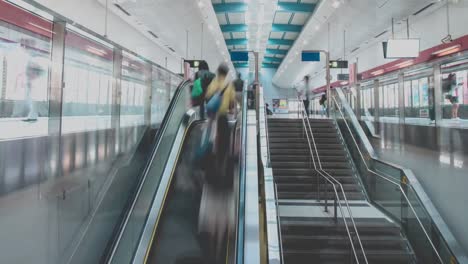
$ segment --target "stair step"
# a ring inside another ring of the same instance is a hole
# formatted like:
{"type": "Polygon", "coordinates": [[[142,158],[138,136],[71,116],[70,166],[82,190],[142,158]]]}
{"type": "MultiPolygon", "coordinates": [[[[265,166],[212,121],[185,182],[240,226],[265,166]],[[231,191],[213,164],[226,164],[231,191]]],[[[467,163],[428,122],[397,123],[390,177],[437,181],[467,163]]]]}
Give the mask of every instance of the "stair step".
{"type": "MultiPolygon", "coordinates": [[[[355,263],[354,257],[351,249],[342,250],[336,249],[310,250],[304,251],[287,249],[289,250],[284,250],[284,258],[285,264],[319,263],[355,263]]],[[[388,264],[406,264],[411,263],[411,254],[402,250],[368,250],[365,252],[369,263],[388,264]]],[[[357,250],[358,256],[362,256],[362,253],[357,250]]]]}
{"type": "MultiPolygon", "coordinates": [[[[272,161],[272,167],[275,168],[281,169],[282,168],[313,168],[313,163],[308,161],[299,161],[295,162],[289,161],[272,161]]],[[[321,162],[322,167],[326,172],[327,170],[328,169],[351,169],[351,164],[350,166],[349,162],[345,161],[346,162],[321,162]]],[[[316,165],[318,166],[317,162],[316,165]]]]}
{"type": "MultiPolygon", "coordinates": [[[[345,231],[345,227],[341,219],[338,223],[336,223],[330,219],[320,220],[309,218],[281,217],[281,229],[284,234],[294,235],[309,236],[343,234],[345,231]]],[[[384,219],[373,219],[362,221],[355,219],[355,223],[360,236],[368,236],[372,235],[381,236],[400,236],[400,227],[384,219]]],[[[350,221],[347,226],[351,227],[350,221]]]]}
{"type": "MultiPolygon", "coordinates": [[[[270,148],[270,155],[274,155],[278,154],[283,155],[297,154],[306,155],[310,155],[310,150],[307,148],[300,148],[302,149],[294,148],[271,148],[271,145],[270,148]]],[[[329,156],[339,156],[346,155],[346,152],[342,149],[322,149],[318,150],[320,157],[329,156]]]]}
{"type": "MultiPolygon", "coordinates": [[[[278,198],[281,199],[308,199],[313,200],[317,199],[317,195],[316,192],[300,192],[296,191],[292,192],[286,192],[278,191],[278,198]]],[[[364,195],[360,192],[348,192],[350,193],[346,193],[346,198],[349,200],[362,200],[364,199],[364,195]]],[[[335,198],[335,194],[331,192],[327,192],[326,194],[321,193],[320,199],[323,200],[325,199],[332,200],[335,198]]],[[[339,193],[339,194],[340,199],[344,199],[341,193],[339,193]]]]}
{"type": "MultiPolygon", "coordinates": [[[[304,134],[302,131],[298,132],[292,132],[294,131],[288,132],[270,132],[269,130],[269,135],[268,133],[269,138],[274,138],[279,137],[284,138],[282,137],[290,138],[299,137],[303,137],[303,133],[304,134]]],[[[318,139],[319,138],[338,138],[338,134],[337,136],[336,133],[314,133],[314,137],[318,139]]]]}
{"type": "MultiPolygon", "coordinates": [[[[306,144],[308,147],[308,142],[307,137],[296,137],[292,138],[284,137],[275,137],[271,138],[270,136],[269,141],[270,144],[275,143],[299,143],[306,144]]],[[[323,138],[319,139],[317,138],[313,139],[309,138],[312,148],[313,146],[314,139],[316,144],[341,144],[341,141],[337,138],[323,138]]]]}
{"type": "MultiPolygon", "coordinates": [[[[318,187],[316,183],[279,183],[278,182],[277,187],[278,192],[311,192],[316,193],[318,187]]],[[[342,184],[343,189],[346,194],[352,192],[360,192],[360,186],[354,183],[349,183],[347,184],[342,184]]],[[[325,181],[321,181],[321,186],[320,184],[321,191],[333,192],[333,185],[329,184],[328,185],[325,181]]]]}
{"type": "MultiPolygon", "coordinates": [[[[312,159],[310,154],[296,155],[283,155],[273,154],[275,155],[270,155],[270,160],[273,162],[277,161],[281,162],[294,161],[308,161],[312,159]]],[[[321,162],[348,162],[346,156],[342,155],[343,156],[321,156],[320,159],[321,162]]]]}
{"type": "MultiPolygon", "coordinates": [[[[268,132],[269,134],[278,133],[289,133],[287,132],[296,133],[302,133],[305,129],[301,126],[283,126],[275,127],[269,126],[268,128],[268,132]]],[[[336,134],[337,132],[336,128],[334,127],[323,127],[315,128],[317,127],[312,127],[312,132],[315,133],[319,133],[336,134]]]]}
{"type": "MultiPolygon", "coordinates": [[[[270,149],[288,149],[292,148],[303,149],[309,149],[309,145],[307,144],[301,143],[297,143],[291,142],[293,143],[283,142],[279,143],[275,142],[270,142],[270,149]]],[[[343,150],[343,146],[340,144],[325,144],[317,143],[316,146],[318,150],[334,150],[339,149],[343,150]]]]}
{"type": "MultiPolygon", "coordinates": [[[[346,232],[340,235],[315,235],[311,236],[297,235],[290,235],[286,234],[282,235],[283,247],[285,249],[310,250],[331,248],[344,249],[350,248],[350,243],[349,238],[346,232]]],[[[382,249],[389,250],[405,250],[406,242],[401,236],[378,236],[368,235],[366,236],[360,235],[360,237],[364,250],[382,249]]],[[[354,240],[355,246],[360,247],[358,241],[354,240]]]]}
{"type": "MultiPolygon", "coordinates": [[[[276,176],[274,177],[275,181],[277,184],[290,183],[303,183],[307,184],[308,183],[312,183],[316,184],[317,180],[317,176],[313,175],[314,176],[292,176],[287,175],[283,176],[276,176]]],[[[355,183],[356,179],[352,176],[334,176],[335,179],[342,184],[346,184],[355,183]]],[[[324,180],[324,179],[320,177],[319,179],[323,184],[324,180]]]]}
{"type": "MultiPolygon", "coordinates": [[[[316,169],[308,168],[275,168],[273,165],[273,174],[275,177],[278,176],[313,176],[319,174],[314,170],[316,169]]],[[[353,175],[351,169],[327,169],[326,172],[327,172],[334,177],[345,176],[349,176],[353,175]]]]}

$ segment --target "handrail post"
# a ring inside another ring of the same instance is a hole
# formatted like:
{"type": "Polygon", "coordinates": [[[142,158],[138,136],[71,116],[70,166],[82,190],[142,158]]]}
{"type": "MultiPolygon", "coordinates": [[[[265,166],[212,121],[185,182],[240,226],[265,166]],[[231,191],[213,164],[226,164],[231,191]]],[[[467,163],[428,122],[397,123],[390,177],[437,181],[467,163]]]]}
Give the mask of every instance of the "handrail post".
{"type": "Polygon", "coordinates": [[[334,202],[334,219],[335,223],[339,222],[337,220],[337,198],[335,195],[334,202]]]}

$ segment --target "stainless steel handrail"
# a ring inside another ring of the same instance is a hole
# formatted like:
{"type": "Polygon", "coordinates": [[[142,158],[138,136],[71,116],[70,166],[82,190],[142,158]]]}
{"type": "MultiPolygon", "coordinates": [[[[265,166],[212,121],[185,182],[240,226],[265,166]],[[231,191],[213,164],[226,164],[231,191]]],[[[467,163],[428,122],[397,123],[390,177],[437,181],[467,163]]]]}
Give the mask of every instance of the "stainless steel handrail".
{"type": "Polygon", "coordinates": [[[267,163],[268,161],[267,167],[270,167],[271,165],[270,153],[269,142],[268,122],[268,118],[266,108],[266,106],[264,106],[265,108],[264,114],[265,122],[265,131],[266,135],[267,149],[267,163]]]}
{"type": "MultiPolygon", "coordinates": [[[[302,115],[302,120],[306,134],[308,143],[314,166],[316,172],[329,182],[333,187],[335,195],[334,210],[335,220],[337,219],[337,206],[338,204],[345,228],[347,232],[356,262],[356,263],[360,263],[354,244],[354,241],[351,235],[346,219],[338,192],[335,184],[339,185],[347,208],[348,212],[350,218],[360,246],[365,263],[368,264],[367,256],[366,255],[354,220],[343,188],[340,182],[338,181],[328,173],[323,170],[317,148],[313,134],[308,116],[304,105],[302,101],[298,97],[299,104],[302,111],[300,111],[302,115]],[[319,164],[319,169],[317,169],[312,148],[310,144],[309,135],[307,131],[307,127],[305,125],[305,120],[307,120],[308,127],[310,131],[317,157],[317,160],[319,164]]],[[[320,189],[320,182],[317,187],[320,189]]],[[[318,195],[320,195],[320,190],[318,190],[318,195]]],[[[327,197],[325,198],[326,203],[327,205],[327,197]]]]}
{"type": "Polygon", "coordinates": [[[397,186],[401,193],[404,197],[411,210],[414,214],[420,226],[432,247],[440,262],[440,263],[444,263],[438,251],[429,236],[420,219],[417,215],[415,210],[408,198],[406,194],[400,184],[391,179],[388,178],[370,169],[368,165],[356,140],[343,113],[334,95],[332,97],[334,104],[339,111],[349,131],[354,143],[356,146],[360,155],[361,159],[362,159],[367,171],[397,186]]]}
{"type": "Polygon", "coordinates": [[[279,206],[278,202],[279,198],[278,199],[277,185],[274,181],[275,195],[275,200],[277,221],[279,240],[281,261],[281,264],[284,264],[283,249],[282,240],[281,221],[279,213],[279,206]]]}

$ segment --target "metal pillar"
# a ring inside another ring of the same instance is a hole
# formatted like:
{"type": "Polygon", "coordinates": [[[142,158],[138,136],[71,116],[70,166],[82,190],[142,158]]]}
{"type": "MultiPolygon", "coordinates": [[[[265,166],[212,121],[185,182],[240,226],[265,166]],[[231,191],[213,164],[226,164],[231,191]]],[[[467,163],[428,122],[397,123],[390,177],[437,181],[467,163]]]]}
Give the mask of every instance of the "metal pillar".
{"type": "Polygon", "coordinates": [[[380,132],[380,97],[379,80],[377,79],[375,80],[374,81],[374,120],[375,134],[377,134],[377,136],[380,132]]]}
{"type": "Polygon", "coordinates": [[[332,104],[330,103],[332,99],[331,98],[331,90],[330,83],[331,79],[330,72],[330,60],[329,51],[325,51],[327,52],[324,52],[326,57],[326,76],[327,100],[327,116],[330,117],[330,107],[332,104]]]}
{"type": "MultiPolygon", "coordinates": [[[[50,83],[48,92],[49,108],[47,152],[47,160],[45,168],[45,174],[47,178],[51,180],[60,178],[63,172],[62,159],[62,115],[63,99],[64,77],[64,59],[65,45],[66,23],[62,21],[54,21],[53,27],[51,56],[50,83]]],[[[58,262],[60,253],[59,249],[61,245],[57,238],[58,234],[56,230],[51,227],[49,234],[49,243],[47,256],[48,262],[53,263],[58,262]]],[[[42,199],[42,183],[37,185],[38,199],[42,199]]]]}
{"type": "Polygon", "coordinates": [[[49,117],[48,121],[49,145],[49,157],[51,166],[50,166],[48,174],[49,177],[59,177],[62,172],[62,155],[61,151],[62,117],[63,96],[64,80],[63,78],[64,74],[64,57],[65,45],[66,23],[61,21],[56,21],[53,25],[53,30],[51,64],[49,94],[49,117]]]}
{"type": "Polygon", "coordinates": [[[442,106],[442,79],[441,68],[439,64],[435,64],[433,68],[434,84],[434,99],[435,117],[435,121],[437,126],[442,120],[443,117],[442,114],[443,111],[442,106]]]}
{"type": "Polygon", "coordinates": [[[363,108],[361,90],[359,83],[354,86],[354,89],[356,92],[355,112],[355,114],[358,120],[361,120],[361,117],[362,113],[361,108],[363,108]]]}
{"type": "Polygon", "coordinates": [[[144,121],[146,126],[149,126],[151,123],[151,113],[152,95],[153,91],[152,90],[152,65],[146,62],[144,71],[145,73],[145,82],[146,90],[144,104],[144,121]]]}
{"type": "Polygon", "coordinates": [[[398,75],[398,106],[399,114],[398,112],[399,122],[400,124],[404,124],[405,122],[405,101],[404,94],[405,96],[404,89],[405,89],[404,84],[404,75],[401,71],[398,75]]]}
{"type": "Polygon", "coordinates": [[[120,122],[121,100],[121,89],[122,67],[122,61],[123,59],[122,50],[114,47],[113,58],[113,71],[112,94],[111,119],[111,128],[114,132],[113,141],[115,148],[115,153],[120,153],[120,141],[119,143],[120,135],[120,122]]]}

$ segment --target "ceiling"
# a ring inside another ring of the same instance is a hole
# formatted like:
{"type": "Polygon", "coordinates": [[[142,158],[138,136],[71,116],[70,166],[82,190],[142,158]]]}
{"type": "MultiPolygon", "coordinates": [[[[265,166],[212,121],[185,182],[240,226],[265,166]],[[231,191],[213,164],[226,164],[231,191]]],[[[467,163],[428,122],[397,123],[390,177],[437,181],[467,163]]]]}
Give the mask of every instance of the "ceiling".
{"type": "Polygon", "coordinates": [[[364,51],[366,46],[389,37],[391,33],[391,18],[398,22],[411,16],[420,9],[438,0],[334,0],[332,1],[322,1],[315,10],[314,17],[308,21],[299,37],[281,64],[273,79],[274,83],[280,87],[289,88],[301,81],[305,75],[309,74],[313,77],[324,72],[324,63],[306,63],[300,61],[300,51],[305,50],[330,50],[330,59],[338,59],[347,58],[354,53],[364,51]],[[330,36],[328,32],[328,24],[330,28],[330,36]],[[334,6],[333,2],[340,2],[334,6]]]}
{"type": "MultiPolygon", "coordinates": [[[[114,0],[110,6],[111,10],[121,17],[150,39],[164,48],[171,54],[181,59],[198,59],[202,58],[207,61],[211,68],[215,68],[221,62],[229,62],[229,56],[228,51],[225,45],[221,45],[217,39],[221,39],[222,34],[218,27],[212,25],[217,25],[216,16],[209,0],[200,0],[196,1],[190,0],[114,0]]],[[[98,0],[101,4],[105,4],[105,0],[98,0]]],[[[231,63],[231,68],[234,69],[231,63]]]]}
{"type": "MultiPolygon", "coordinates": [[[[260,54],[260,62],[263,68],[278,68],[283,59],[306,23],[313,13],[317,4],[318,0],[283,0],[279,1],[275,0],[266,1],[224,0],[212,0],[213,7],[215,11],[226,45],[230,52],[235,51],[258,51],[260,54]]],[[[234,66],[238,68],[244,68],[248,67],[253,70],[253,60],[252,58],[247,62],[234,62],[234,66]]]]}

